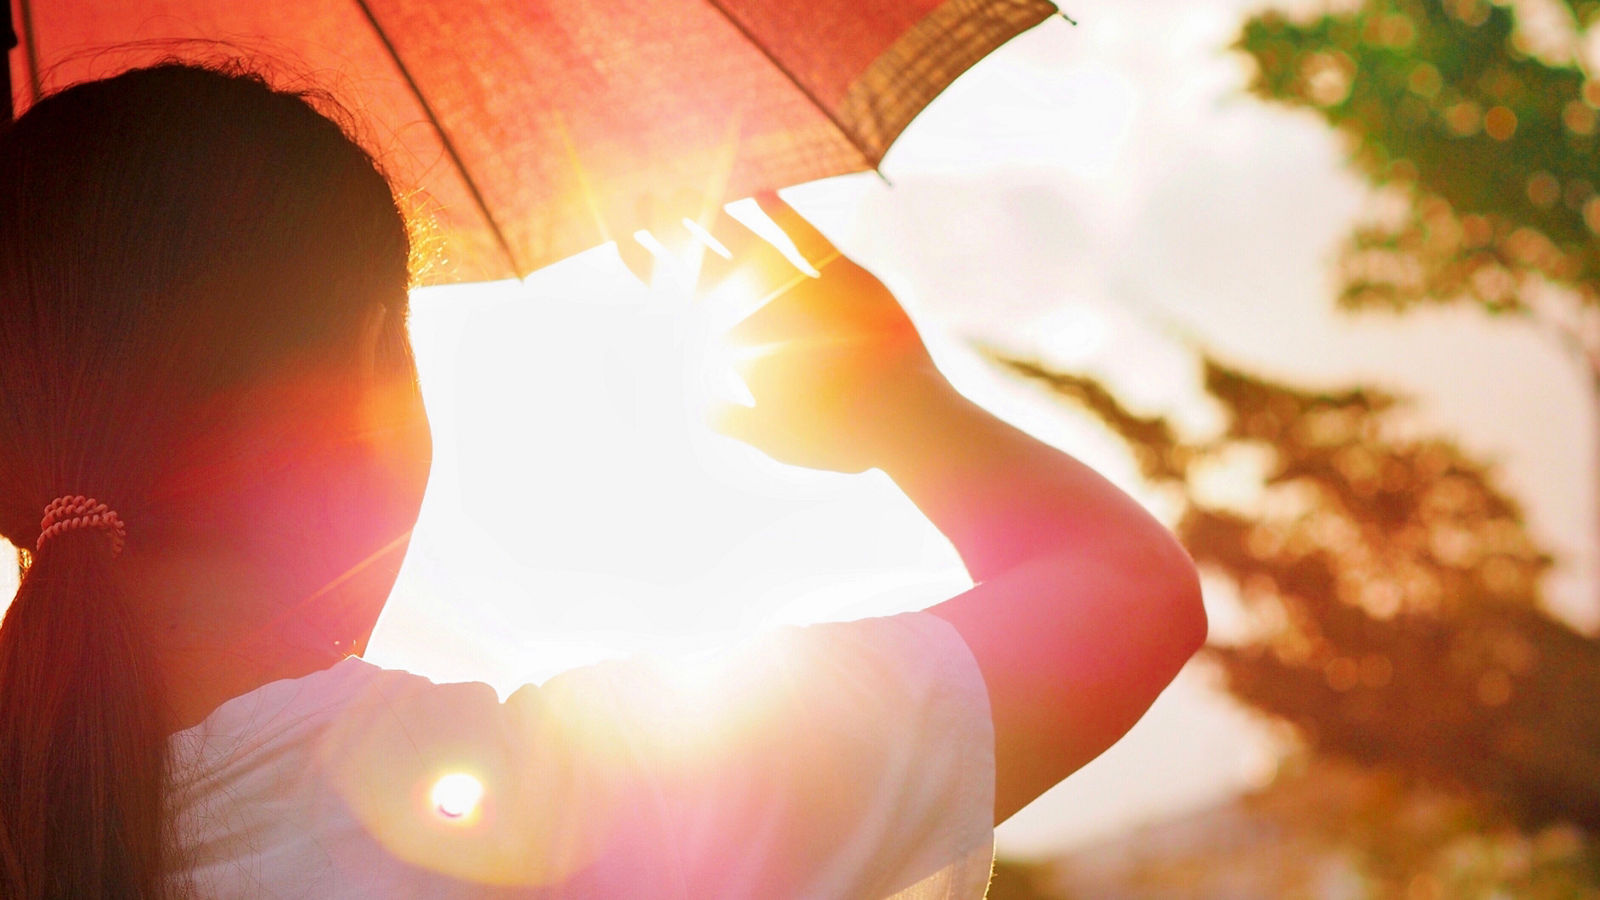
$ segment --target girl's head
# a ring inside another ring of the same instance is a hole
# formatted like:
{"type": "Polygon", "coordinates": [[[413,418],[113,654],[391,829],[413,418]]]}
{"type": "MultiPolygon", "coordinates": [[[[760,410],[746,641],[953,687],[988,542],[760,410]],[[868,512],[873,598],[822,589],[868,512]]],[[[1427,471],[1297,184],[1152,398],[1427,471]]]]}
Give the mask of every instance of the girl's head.
{"type": "Polygon", "coordinates": [[[372,157],[305,95],[278,91],[237,68],[166,64],[77,85],[40,100],[0,134],[0,534],[25,551],[33,549],[46,505],[62,495],[88,495],[114,508],[126,526],[125,550],[115,557],[105,531],[89,528],[55,534],[33,555],[0,630],[0,894],[11,897],[157,894],[169,842],[160,805],[166,732],[181,721],[165,702],[175,681],[216,652],[337,655],[362,645],[394,577],[420,503],[429,446],[406,329],[411,239],[390,187],[372,157]]]}

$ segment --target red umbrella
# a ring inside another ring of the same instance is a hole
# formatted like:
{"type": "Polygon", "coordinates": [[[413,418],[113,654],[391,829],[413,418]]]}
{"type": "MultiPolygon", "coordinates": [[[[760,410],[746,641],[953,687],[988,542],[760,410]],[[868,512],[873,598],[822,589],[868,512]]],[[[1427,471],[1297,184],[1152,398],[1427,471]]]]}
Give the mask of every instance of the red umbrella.
{"type": "Polygon", "coordinates": [[[393,175],[414,188],[441,228],[441,260],[423,279],[429,283],[518,277],[613,238],[605,224],[632,220],[637,201],[664,188],[691,188],[702,211],[766,189],[877,167],[890,145],[924,106],[966,69],[1017,34],[1059,11],[1047,0],[493,0],[291,0],[50,0],[9,0],[21,42],[10,61],[11,97],[19,110],[50,89],[198,49],[187,40],[222,40],[227,47],[198,47],[202,56],[231,52],[280,60],[354,106],[393,175]]]}

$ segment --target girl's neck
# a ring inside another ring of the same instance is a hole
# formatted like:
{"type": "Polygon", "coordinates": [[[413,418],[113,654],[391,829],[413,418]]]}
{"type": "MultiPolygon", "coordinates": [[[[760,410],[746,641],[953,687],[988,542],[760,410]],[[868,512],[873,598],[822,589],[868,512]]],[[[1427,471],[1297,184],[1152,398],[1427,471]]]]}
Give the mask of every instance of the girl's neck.
{"type": "Polygon", "coordinates": [[[276,680],[301,677],[326,668],[351,655],[361,656],[397,575],[403,546],[393,559],[367,565],[330,588],[319,589],[285,579],[282,565],[271,568],[249,563],[229,563],[217,555],[143,565],[128,571],[130,598],[144,622],[164,688],[169,733],[196,725],[223,703],[276,680]]]}

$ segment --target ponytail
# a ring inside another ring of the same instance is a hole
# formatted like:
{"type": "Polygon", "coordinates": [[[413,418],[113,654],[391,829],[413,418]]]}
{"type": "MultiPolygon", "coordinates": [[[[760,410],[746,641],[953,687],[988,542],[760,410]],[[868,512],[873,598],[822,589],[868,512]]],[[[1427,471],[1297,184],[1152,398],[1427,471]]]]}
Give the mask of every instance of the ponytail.
{"type": "Polygon", "coordinates": [[[114,544],[100,528],[81,528],[52,535],[33,556],[0,627],[0,871],[0,895],[11,900],[54,898],[161,898],[170,896],[163,883],[168,845],[162,812],[166,765],[161,692],[146,638],[114,579],[114,544]]]}

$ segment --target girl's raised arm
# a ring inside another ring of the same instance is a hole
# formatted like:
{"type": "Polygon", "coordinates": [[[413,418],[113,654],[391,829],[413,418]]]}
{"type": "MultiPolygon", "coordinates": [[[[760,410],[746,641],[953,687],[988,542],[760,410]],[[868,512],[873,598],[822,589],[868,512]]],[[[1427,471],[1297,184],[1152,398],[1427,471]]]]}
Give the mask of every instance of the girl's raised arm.
{"type": "Polygon", "coordinates": [[[988,688],[996,741],[996,823],[1002,821],[1105,750],[1131,728],[1204,640],[1207,626],[1194,565],[1172,535],[1133,500],[1087,466],[1012,427],[960,396],[943,379],[930,376],[922,390],[909,392],[885,427],[877,462],[955,545],[977,586],[929,610],[955,626],[976,658],[988,688]]]}
{"type": "Polygon", "coordinates": [[[839,253],[828,239],[772,192],[756,200],[821,275],[801,277],[778,253],[724,213],[713,224],[714,234],[733,251],[725,258],[705,254],[713,276],[743,268],[773,287],[774,297],[730,333],[748,351],[741,372],[756,404],[726,408],[719,427],[787,463],[850,472],[882,468],[955,545],[977,586],[929,610],[955,627],[975,657],[986,682],[995,732],[997,824],[1098,755],[1130,729],[1205,639],[1207,625],[1195,566],[1172,535],[1134,500],[1087,466],[1002,421],[959,394],[938,371],[907,314],[878,278],[839,253]]]}

